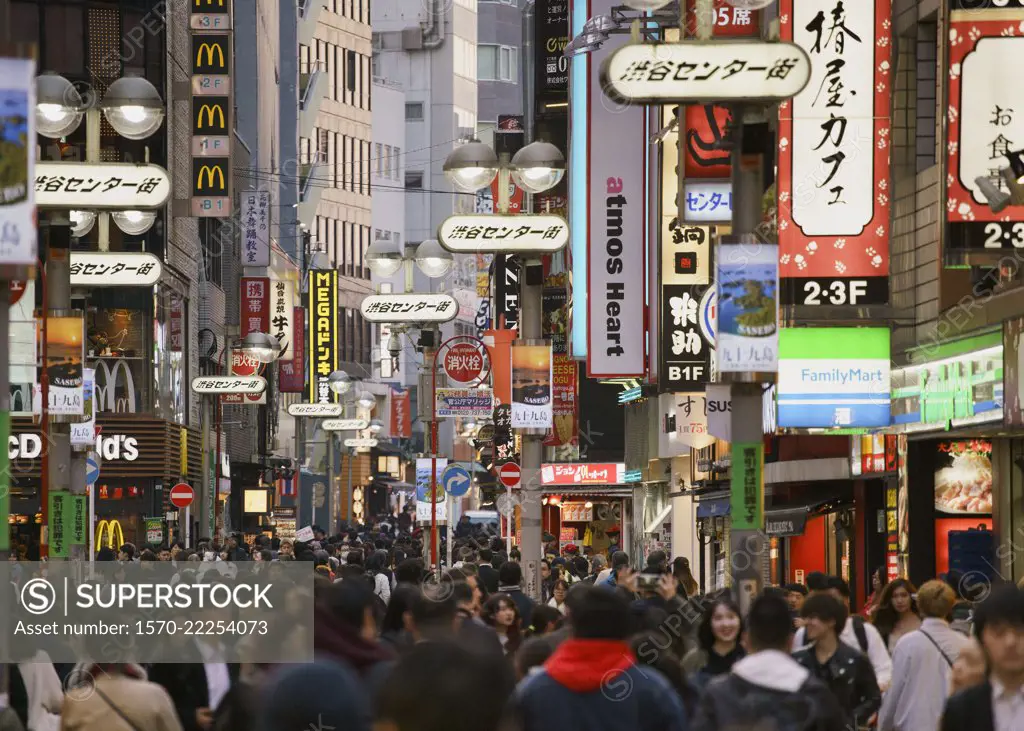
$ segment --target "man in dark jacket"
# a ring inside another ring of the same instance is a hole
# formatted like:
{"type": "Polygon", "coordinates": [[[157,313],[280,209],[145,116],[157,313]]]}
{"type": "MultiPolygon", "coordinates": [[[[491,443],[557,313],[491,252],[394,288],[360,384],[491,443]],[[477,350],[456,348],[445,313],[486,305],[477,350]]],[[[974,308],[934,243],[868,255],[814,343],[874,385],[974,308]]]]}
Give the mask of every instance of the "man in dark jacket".
{"type": "Polygon", "coordinates": [[[832,691],[846,715],[851,729],[866,726],[881,704],[881,695],[871,663],[864,654],[840,641],[836,628],[843,628],[848,616],[846,608],[839,600],[827,594],[815,594],[808,598],[802,607],[801,615],[805,621],[806,636],[813,644],[794,653],[794,658],[832,691]]]}
{"type": "Polygon", "coordinates": [[[975,731],[989,731],[1024,728],[1024,632],[1024,589],[1006,586],[997,589],[974,611],[974,627],[985,653],[990,672],[988,679],[981,684],[964,689],[948,700],[942,720],[941,731],[959,731],[966,728],[975,731]]]}
{"type": "Polygon", "coordinates": [[[478,575],[487,591],[489,595],[497,592],[499,579],[497,570],[492,564],[493,552],[488,548],[482,548],[479,552],[479,560],[478,575]]]}
{"type": "Polygon", "coordinates": [[[498,593],[507,593],[516,606],[524,628],[529,626],[535,604],[533,600],[524,593],[521,586],[522,572],[520,564],[513,561],[503,563],[499,572],[499,581],[497,589],[498,593]]]}
{"type": "Polygon", "coordinates": [[[846,718],[836,699],[824,684],[789,655],[794,633],[789,607],[783,599],[769,595],[759,597],[754,601],[747,619],[747,634],[751,653],[734,664],[730,673],[712,680],[700,700],[693,725],[694,731],[718,731],[753,728],[766,731],[847,731],[846,718]]]}
{"type": "Polygon", "coordinates": [[[567,729],[585,728],[591,731],[684,731],[688,728],[685,711],[679,696],[667,680],[653,668],[637,666],[635,657],[626,639],[630,631],[630,611],[628,603],[609,588],[584,585],[573,589],[567,598],[572,636],[560,645],[543,665],[543,671],[527,677],[518,688],[516,702],[524,731],[560,731],[567,729]]]}

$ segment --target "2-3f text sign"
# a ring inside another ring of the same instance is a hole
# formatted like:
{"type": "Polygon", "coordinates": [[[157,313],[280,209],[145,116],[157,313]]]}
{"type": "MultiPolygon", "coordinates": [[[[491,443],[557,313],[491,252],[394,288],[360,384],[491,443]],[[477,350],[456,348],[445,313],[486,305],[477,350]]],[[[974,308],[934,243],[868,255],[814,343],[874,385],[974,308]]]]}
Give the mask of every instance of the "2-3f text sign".
{"type": "Polygon", "coordinates": [[[803,49],[791,43],[765,43],[745,41],[717,41],[652,44],[630,44],[618,50],[607,59],[601,69],[602,85],[608,97],[622,103],[650,103],[679,102],[708,103],[731,100],[770,102],[788,99],[801,92],[807,84],[811,74],[811,60],[803,49]]]}

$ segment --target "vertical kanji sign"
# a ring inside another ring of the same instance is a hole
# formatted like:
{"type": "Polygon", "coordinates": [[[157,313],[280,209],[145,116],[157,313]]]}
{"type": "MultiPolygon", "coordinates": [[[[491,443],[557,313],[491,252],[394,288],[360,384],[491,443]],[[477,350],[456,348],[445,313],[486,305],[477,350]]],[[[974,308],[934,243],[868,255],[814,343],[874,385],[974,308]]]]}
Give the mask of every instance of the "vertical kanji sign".
{"type": "Polygon", "coordinates": [[[240,218],[242,227],[242,265],[254,267],[270,267],[270,193],[263,191],[246,192],[242,197],[240,218]]]}
{"type": "Polygon", "coordinates": [[[280,362],[293,360],[295,353],[293,345],[295,325],[294,314],[294,282],[290,280],[272,280],[271,285],[271,296],[268,333],[277,339],[281,351],[280,362]]]}
{"type": "Polygon", "coordinates": [[[825,306],[886,304],[889,296],[888,278],[891,199],[889,170],[892,78],[892,0],[780,0],[781,38],[801,46],[813,61],[810,82],[791,101],[780,103],[778,166],[778,218],[782,304],[825,306]]]}
{"type": "Polygon", "coordinates": [[[280,362],[279,379],[279,390],[283,393],[301,393],[305,392],[306,362],[306,336],[305,307],[293,307],[293,319],[294,327],[292,343],[292,359],[280,362]]]}
{"type": "Polygon", "coordinates": [[[330,390],[328,379],[331,373],[339,368],[338,315],[338,270],[311,270],[309,274],[308,295],[309,331],[308,344],[308,366],[309,370],[308,399],[310,403],[323,403],[336,402],[341,398],[330,390]]]}
{"type": "Polygon", "coordinates": [[[392,389],[390,393],[391,399],[391,435],[396,438],[411,438],[411,395],[409,390],[392,389]]]}
{"type": "Polygon", "coordinates": [[[242,338],[251,333],[261,333],[270,334],[270,280],[266,277],[242,277],[241,281],[241,309],[239,321],[240,327],[240,333],[242,338]]]}
{"type": "Polygon", "coordinates": [[[947,112],[947,181],[946,200],[949,231],[947,250],[998,253],[1024,247],[1024,206],[1009,205],[998,213],[992,211],[977,179],[985,179],[1003,193],[1011,192],[1001,170],[1009,167],[1008,154],[1024,149],[1024,98],[1020,78],[1013,72],[1024,56],[1024,8],[1020,2],[986,3],[983,8],[963,0],[956,0],[950,16],[947,82],[949,106],[947,112]]]}

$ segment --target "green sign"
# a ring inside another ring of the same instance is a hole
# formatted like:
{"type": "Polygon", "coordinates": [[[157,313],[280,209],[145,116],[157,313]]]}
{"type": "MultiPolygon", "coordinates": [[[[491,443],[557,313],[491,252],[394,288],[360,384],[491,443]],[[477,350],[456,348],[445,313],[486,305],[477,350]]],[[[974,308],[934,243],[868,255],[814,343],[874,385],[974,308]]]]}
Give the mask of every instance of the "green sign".
{"type": "Polygon", "coordinates": [[[144,522],[145,526],[146,543],[151,545],[158,546],[164,542],[164,519],[157,517],[153,518],[145,518],[144,522]]]}
{"type": "Polygon", "coordinates": [[[65,492],[52,492],[49,496],[48,531],[48,553],[50,558],[68,558],[69,541],[71,536],[70,525],[71,517],[68,512],[72,509],[72,496],[65,492]]]}
{"type": "Polygon", "coordinates": [[[763,452],[763,442],[754,443],[734,443],[731,458],[731,527],[736,530],[764,530],[763,452]]]}
{"type": "MultiPolygon", "coordinates": [[[[10,537],[9,523],[10,491],[10,478],[8,466],[9,456],[7,449],[0,449],[0,551],[10,551],[9,541],[10,537]]],[[[10,413],[6,411],[0,411],[0,444],[8,444],[10,431],[10,413]]]]}
{"type": "Polygon", "coordinates": [[[87,543],[87,534],[88,508],[87,497],[82,495],[75,495],[70,497],[72,513],[70,524],[70,537],[69,541],[71,545],[80,546],[85,546],[87,543]]]}

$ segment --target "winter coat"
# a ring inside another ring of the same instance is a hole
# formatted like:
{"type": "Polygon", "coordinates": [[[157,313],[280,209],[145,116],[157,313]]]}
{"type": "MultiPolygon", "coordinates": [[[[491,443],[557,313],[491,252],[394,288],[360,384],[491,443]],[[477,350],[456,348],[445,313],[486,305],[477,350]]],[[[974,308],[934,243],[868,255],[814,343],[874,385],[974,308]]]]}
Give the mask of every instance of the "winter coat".
{"type": "Polygon", "coordinates": [[[956,662],[960,652],[971,640],[953,629],[943,619],[925,618],[919,629],[904,635],[897,644],[893,656],[893,682],[883,701],[878,720],[878,731],[914,731],[937,728],[951,687],[952,664],[956,662]]]}
{"type": "Polygon", "coordinates": [[[48,654],[44,650],[39,650],[26,661],[16,664],[17,671],[24,686],[27,697],[25,731],[57,731],[60,727],[60,714],[64,696],[61,681],[48,654]]]}
{"type": "Polygon", "coordinates": [[[700,700],[692,727],[692,731],[721,731],[725,729],[757,729],[761,731],[847,731],[846,718],[836,699],[825,685],[789,655],[776,649],[751,654],[736,662],[729,674],[712,680],[700,700]]]}
{"type": "Polygon", "coordinates": [[[843,709],[854,728],[867,725],[868,720],[876,713],[881,703],[881,695],[871,663],[863,653],[839,642],[836,651],[824,665],[820,665],[813,646],[797,651],[793,658],[829,687],[843,709]]]}
{"type": "Polygon", "coordinates": [[[170,696],[162,686],[142,679],[143,674],[140,668],[135,677],[120,674],[92,673],[94,686],[90,688],[83,688],[81,692],[71,691],[64,702],[62,714],[62,731],[132,731],[133,727],[141,731],[182,731],[182,725],[170,696]],[[122,718],[121,713],[130,720],[130,724],[122,718]]]}
{"type": "Polygon", "coordinates": [[[662,675],[650,667],[639,668],[628,645],[620,641],[569,639],[562,643],[544,665],[543,670],[526,677],[518,687],[515,702],[525,731],[664,731],[687,731],[688,727],[684,708],[678,694],[662,675]]]}

